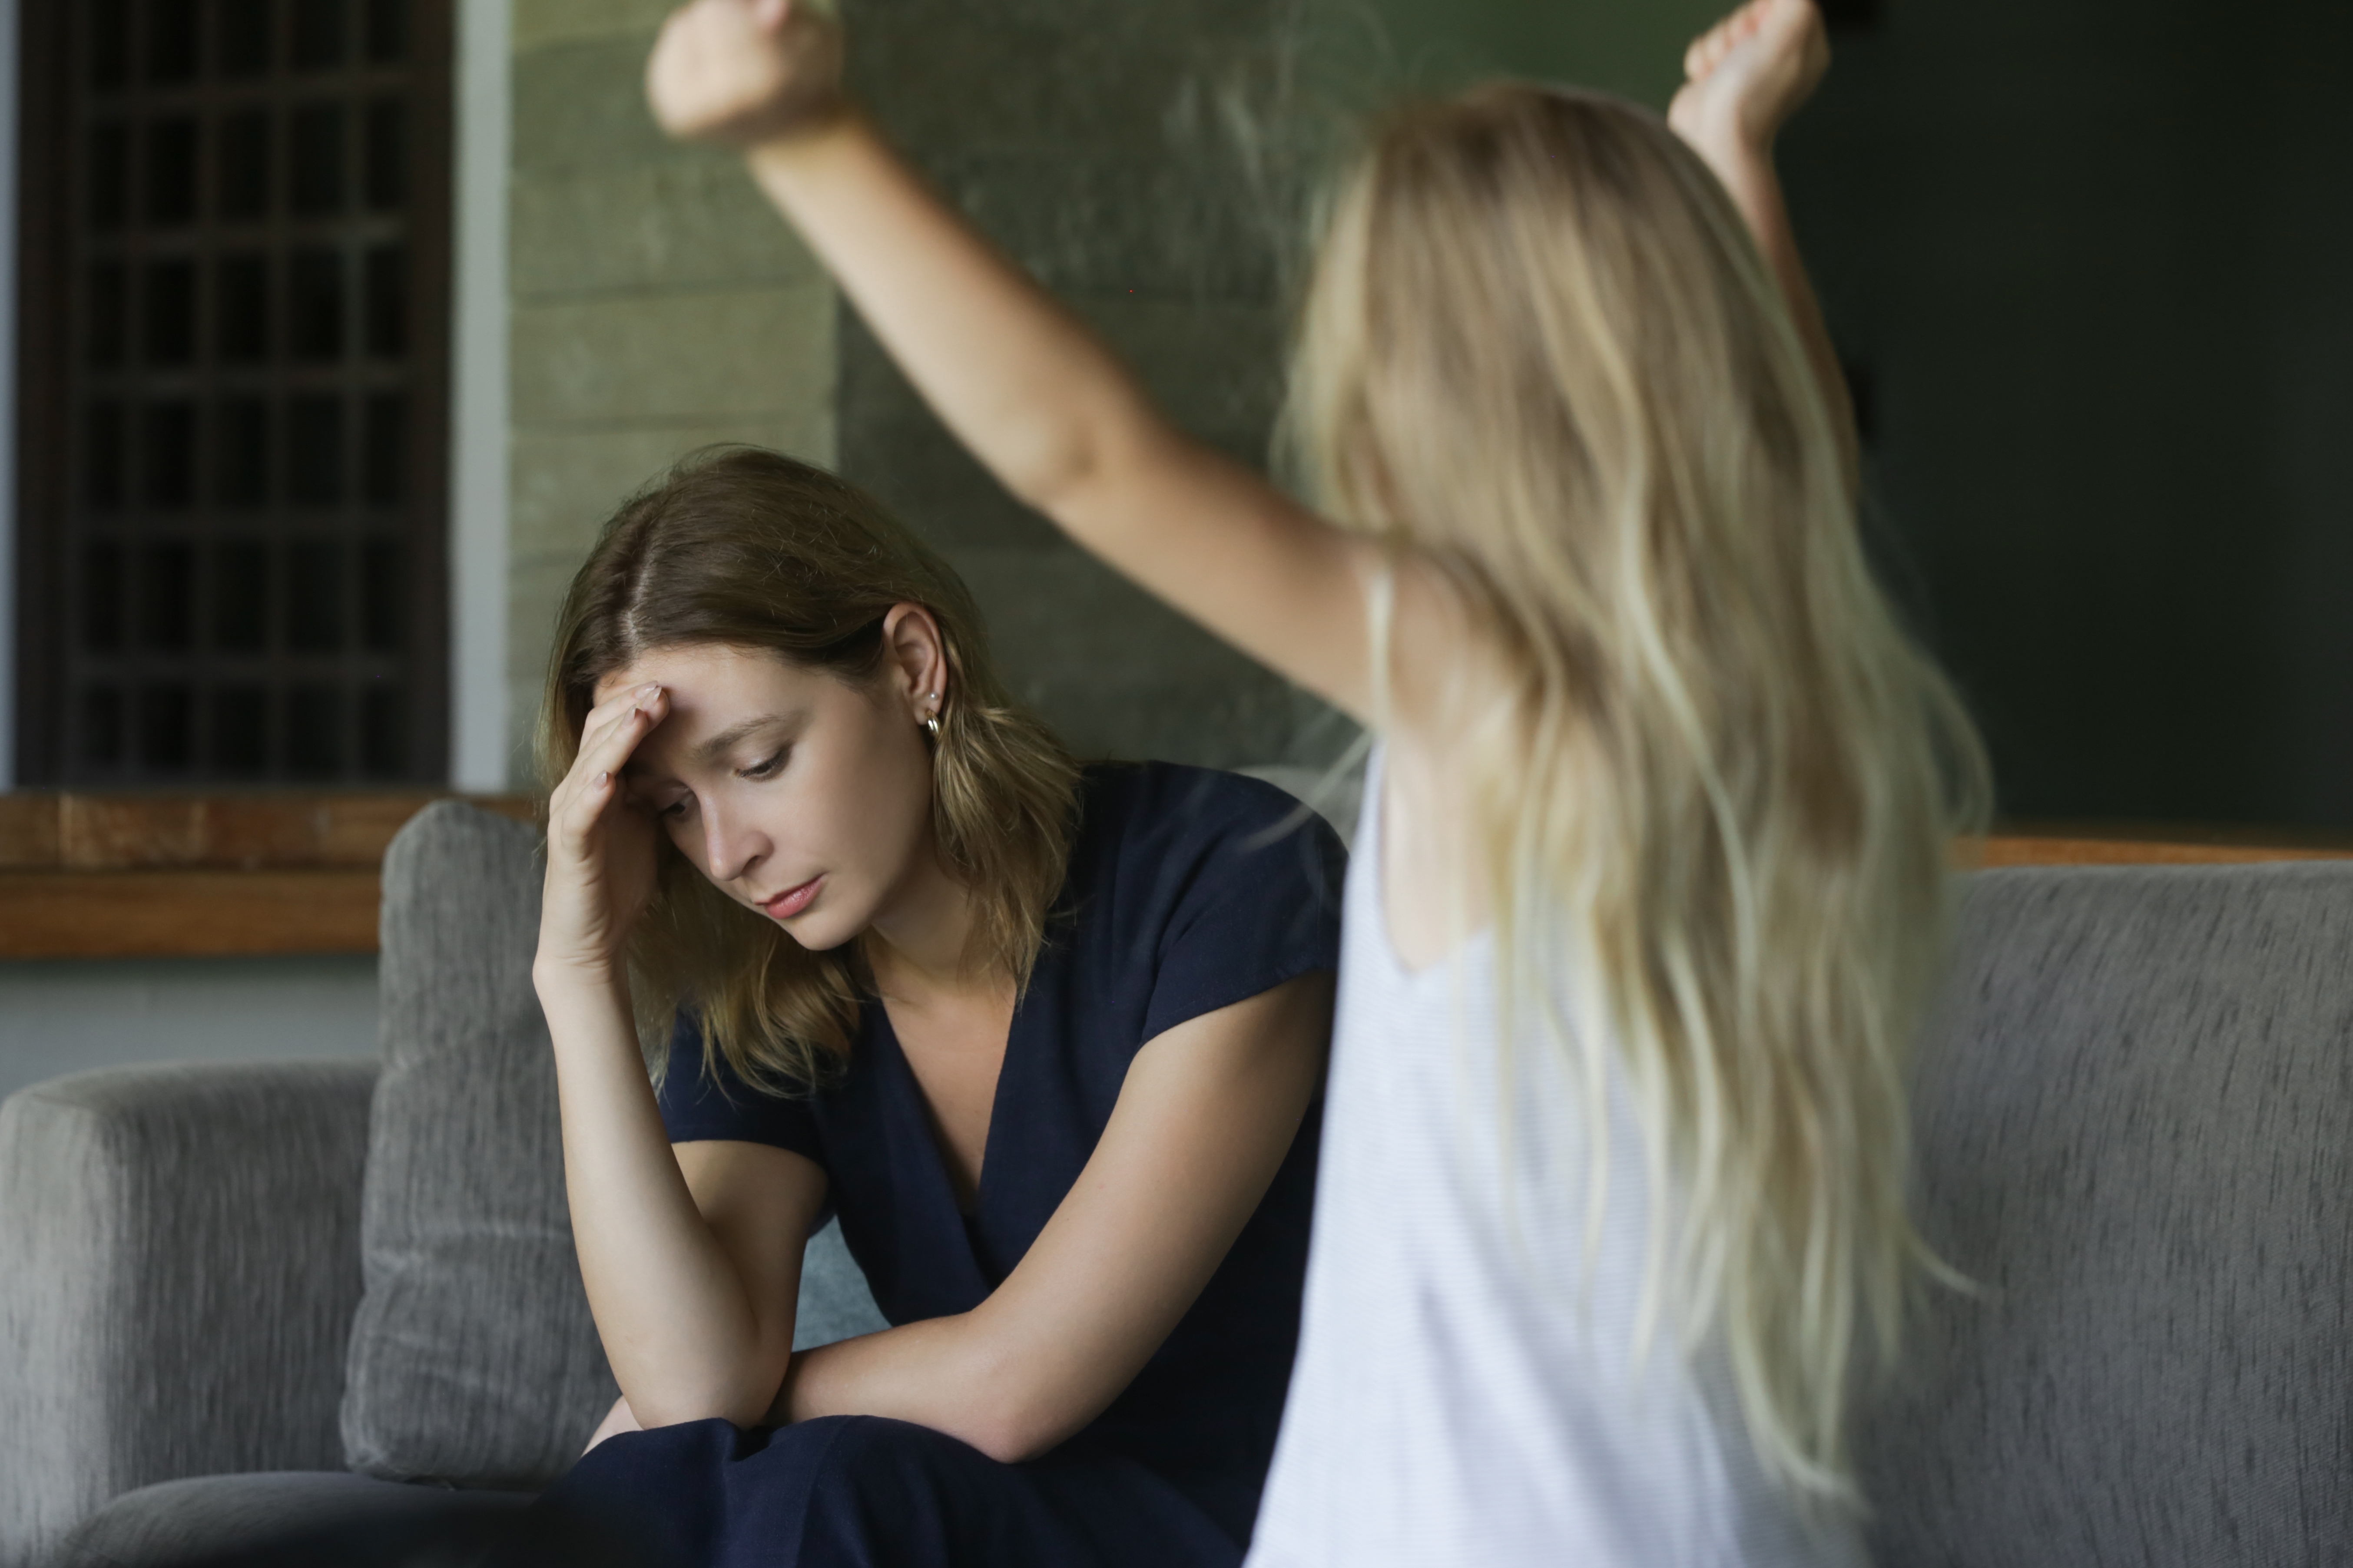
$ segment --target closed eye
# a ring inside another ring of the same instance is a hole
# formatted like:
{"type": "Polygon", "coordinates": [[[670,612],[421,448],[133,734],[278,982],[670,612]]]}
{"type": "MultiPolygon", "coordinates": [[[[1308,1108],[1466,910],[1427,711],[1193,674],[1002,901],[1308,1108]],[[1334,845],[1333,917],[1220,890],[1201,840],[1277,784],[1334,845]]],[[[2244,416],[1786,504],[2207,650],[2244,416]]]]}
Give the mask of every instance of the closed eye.
{"type": "Polygon", "coordinates": [[[781,749],[766,758],[738,770],[739,776],[750,780],[763,780],[773,776],[782,767],[787,753],[787,749],[781,749]]]}

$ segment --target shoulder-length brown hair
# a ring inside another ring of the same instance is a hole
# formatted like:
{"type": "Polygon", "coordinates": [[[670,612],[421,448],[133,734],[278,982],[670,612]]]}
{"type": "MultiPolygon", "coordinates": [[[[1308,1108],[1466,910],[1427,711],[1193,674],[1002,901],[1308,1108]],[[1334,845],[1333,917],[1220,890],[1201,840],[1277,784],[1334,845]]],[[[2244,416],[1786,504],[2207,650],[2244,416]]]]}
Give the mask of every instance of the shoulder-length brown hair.
{"type": "MultiPolygon", "coordinates": [[[[1078,768],[1044,723],[1012,703],[991,663],[976,605],[953,569],[864,492],[824,470],[760,448],[725,446],[694,453],[623,505],[605,527],[565,597],[549,664],[538,735],[540,771],[549,790],[570,771],[598,680],[658,648],[712,644],[769,651],[796,666],[862,683],[882,665],[882,618],[898,604],[921,605],[938,623],[947,668],[934,760],[932,826],[942,862],[976,900],[975,959],[1026,985],[1064,877],[1076,816],[1078,768]]],[[[723,892],[662,837],[656,892],[632,936],[629,957],[640,1032],[657,1047],[681,1003],[701,1010],[706,1064],[717,1054],[745,1080],[776,1091],[807,1091],[846,1060],[868,984],[859,944],[817,953],[723,892]]]]}

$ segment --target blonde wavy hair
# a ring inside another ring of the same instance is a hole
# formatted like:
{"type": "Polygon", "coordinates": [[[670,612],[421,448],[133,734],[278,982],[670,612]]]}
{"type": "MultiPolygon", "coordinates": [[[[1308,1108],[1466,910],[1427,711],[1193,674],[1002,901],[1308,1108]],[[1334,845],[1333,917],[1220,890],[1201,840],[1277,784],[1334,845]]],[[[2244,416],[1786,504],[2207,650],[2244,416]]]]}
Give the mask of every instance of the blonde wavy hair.
{"type": "MultiPolygon", "coordinates": [[[[794,665],[861,684],[883,666],[882,619],[898,604],[921,605],[938,623],[947,669],[933,755],[932,830],[943,864],[976,900],[975,958],[1026,987],[1063,879],[1076,820],[1078,768],[1050,731],[1011,700],[993,668],[976,605],[953,569],[861,490],[817,468],[758,448],[728,446],[696,452],[618,509],[575,577],[560,615],[537,732],[541,774],[549,789],[570,770],[597,681],[657,648],[713,644],[767,651],[794,665]]],[[[716,887],[662,836],[656,895],[631,937],[632,994],[656,1072],[677,1007],[691,1004],[702,1015],[706,1068],[717,1055],[746,1081],[777,1092],[805,1091],[824,1082],[847,1058],[871,980],[858,944],[814,952],[716,887]]]]}
{"type": "Polygon", "coordinates": [[[1978,831],[1989,792],[1981,746],[1953,689],[1905,634],[1867,566],[1834,417],[1782,297],[1732,202],[1704,164],[1652,113],[1600,96],[1506,82],[1401,112],[1381,130],[1333,200],[1305,309],[1287,417],[1289,440],[1323,506],[1457,589],[1504,679],[1473,698],[1457,757],[1489,886],[1507,1062],[1513,1017],[1537,1017],[1579,1085],[1599,1176],[1613,1073],[1633,1104],[1655,1190],[1672,1195],[1653,1229],[1645,1322],[1671,1314],[1683,1352],[1712,1339],[1728,1354],[1746,1429],[1767,1473],[1809,1509],[1860,1507],[1846,1433],[1866,1349],[1892,1361],[1911,1287],[1934,1262],[1907,1217],[1909,1046],[1942,966],[1955,837],[1978,831]]]}

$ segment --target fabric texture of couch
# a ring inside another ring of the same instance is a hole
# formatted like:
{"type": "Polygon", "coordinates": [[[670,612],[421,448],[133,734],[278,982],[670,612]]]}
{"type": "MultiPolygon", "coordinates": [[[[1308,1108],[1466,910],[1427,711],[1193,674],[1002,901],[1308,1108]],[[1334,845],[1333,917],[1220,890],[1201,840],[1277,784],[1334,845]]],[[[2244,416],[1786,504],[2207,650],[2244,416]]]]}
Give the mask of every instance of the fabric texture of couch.
{"type": "MultiPolygon", "coordinates": [[[[2348,1562],[2353,1540],[2353,864],[2230,868],[2004,870],[1972,879],[1948,998],[1923,1051],[1917,1097],[1921,1222],[1931,1243],[1981,1290],[1928,1289],[1904,1375],[1859,1440],[1881,1568],[2232,1568],[2348,1562]]],[[[312,1065],[124,1069],[69,1078],[20,1093],[0,1113],[0,1565],[150,1564],[325,1519],[508,1509],[567,1458],[611,1393],[568,1249],[545,1042],[527,980],[537,876],[529,829],[443,805],[406,828],[386,864],[384,1068],[312,1065]]],[[[811,1243],[801,1343],[876,1322],[855,1269],[830,1231],[811,1243]]]]}

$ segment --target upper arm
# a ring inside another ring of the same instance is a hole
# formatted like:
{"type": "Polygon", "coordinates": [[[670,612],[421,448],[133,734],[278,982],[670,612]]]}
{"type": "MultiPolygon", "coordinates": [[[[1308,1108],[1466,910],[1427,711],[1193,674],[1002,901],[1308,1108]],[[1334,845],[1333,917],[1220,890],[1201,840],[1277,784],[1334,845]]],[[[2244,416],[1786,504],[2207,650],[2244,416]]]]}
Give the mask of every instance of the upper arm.
{"type": "Polygon", "coordinates": [[[792,1345],[804,1247],[824,1205],[828,1188],[825,1170],[805,1155],[761,1143],[733,1141],[699,1141],[674,1144],[673,1151],[699,1212],[734,1268],[757,1330],[762,1375],[782,1380],[792,1345]]]}
{"type": "Polygon", "coordinates": [[[1138,1050],[1093,1154],[1018,1268],[971,1317],[991,1346],[987,1363],[1004,1374],[996,1398],[1017,1434],[1001,1446],[1014,1454],[1040,1452],[1091,1421],[1132,1381],[1200,1294],[1271,1184],[1322,1079],[1331,1020],[1333,975],[1320,971],[1170,1027],[1138,1050]]]}
{"type": "Polygon", "coordinates": [[[1296,502],[1258,474],[1176,431],[1131,388],[1134,407],[1105,412],[1092,458],[1035,500],[1054,521],[1117,569],[1231,644],[1368,726],[1408,722],[1445,704],[1471,630],[1457,593],[1425,561],[1398,556],[1368,537],[1343,529],[1296,502]],[[1375,680],[1374,603],[1387,594],[1388,691],[1375,680]]]}
{"type": "Polygon", "coordinates": [[[1378,564],[1377,547],[1302,508],[1259,475],[1176,431],[1131,387],[1132,409],[1103,411],[1088,460],[1032,501],[1119,571],[1239,648],[1361,720],[1369,716],[1367,591],[1378,564]]]}

